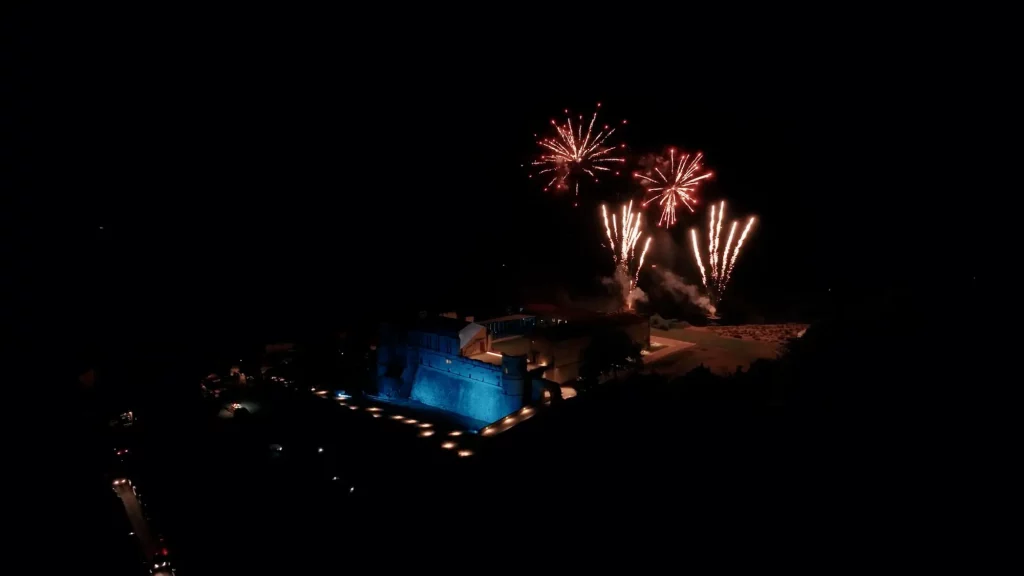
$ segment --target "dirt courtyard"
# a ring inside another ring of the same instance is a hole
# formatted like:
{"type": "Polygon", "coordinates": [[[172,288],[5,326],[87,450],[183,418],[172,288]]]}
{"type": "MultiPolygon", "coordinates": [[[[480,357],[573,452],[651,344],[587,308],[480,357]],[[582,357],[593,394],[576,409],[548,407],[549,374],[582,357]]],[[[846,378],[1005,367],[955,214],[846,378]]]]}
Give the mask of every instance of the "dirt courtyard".
{"type": "Polygon", "coordinates": [[[753,361],[761,358],[772,359],[777,357],[783,343],[789,338],[797,336],[808,325],[804,324],[778,324],[774,325],[759,325],[692,327],[663,330],[652,328],[650,335],[695,343],[695,345],[646,364],[645,371],[673,377],[680,376],[702,364],[717,374],[733,374],[740,365],[745,371],[753,361]]]}

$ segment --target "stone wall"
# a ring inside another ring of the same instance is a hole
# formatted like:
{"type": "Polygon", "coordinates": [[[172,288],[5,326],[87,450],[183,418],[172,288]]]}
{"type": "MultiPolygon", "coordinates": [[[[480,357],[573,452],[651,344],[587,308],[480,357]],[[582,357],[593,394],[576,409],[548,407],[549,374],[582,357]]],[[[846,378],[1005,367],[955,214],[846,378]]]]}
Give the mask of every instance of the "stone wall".
{"type": "Polygon", "coordinates": [[[402,335],[392,333],[384,325],[381,332],[381,343],[378,347],[378,393],[383,396],[407,398],[488,423],[500,419],[523,405],[523,390],[529,391],[525,384],[525,358],[503,358],[503,365],[496,365],[454,354],[408,345],[402,335]]]}
{"type": "Polygon", "coordinates": [[[449,355],[425,350],[418,350],[418,363],[419,367],[427,366],[436,370],[475,381],[499,387],[501,386],[501,367],[465,357],[449,355]]]}
{"type": "Polygon", "coordinates": [[[473,380],[446,370],[441,370],[422,364],[416,372],[411,398],[424,404],[450,411],[478,420],[489,423],[497,420],[522,406],[522,397],[506,395],[500,385],[494,385],[478,380],[473,380]]]}

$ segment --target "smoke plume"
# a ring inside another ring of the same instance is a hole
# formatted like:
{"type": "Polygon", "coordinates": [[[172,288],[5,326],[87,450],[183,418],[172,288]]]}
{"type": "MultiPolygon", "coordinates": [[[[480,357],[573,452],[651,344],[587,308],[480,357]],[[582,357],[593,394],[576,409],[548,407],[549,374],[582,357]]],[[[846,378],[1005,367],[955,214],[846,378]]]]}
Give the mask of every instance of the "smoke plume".
{"type": "Polygon", "coordinates": [[[641,302],[646,303],[648,300],[646,293],[638,287],[634,287],[626,296],[626,300],[627,308],[631,309],[635,309],[635,302],[641,302]]]}
{"type": "Polygon", "coordinates": [[[713,316],[716,312],[716,308],[707,296],[701,294],[699,288],[694,285],[687,284],[683,278],[667,270],[661,268],[657,268],[653,270],[658,277],[662,288],[678,301],[684,298],[706,311],[713,316]]]}
{"type": "Polygon", "coordinates": [[[623,304],[629,309],[633,309],[636,302],[647,302],[649,297],[638,287],[633,286],[633,279],[624,267],[618,266],[613,277],[605,277],[601,279],[602,284],[606,286],[610,291],[618,297],[619,302],[623,304]]]}

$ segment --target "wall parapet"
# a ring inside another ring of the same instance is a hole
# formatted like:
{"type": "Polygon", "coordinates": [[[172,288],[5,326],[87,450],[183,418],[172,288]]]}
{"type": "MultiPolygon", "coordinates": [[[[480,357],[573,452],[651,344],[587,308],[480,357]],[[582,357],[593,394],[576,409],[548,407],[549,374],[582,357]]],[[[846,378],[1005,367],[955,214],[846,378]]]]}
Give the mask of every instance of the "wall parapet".
{"type": "Polygon", "coordinates": [[[432,351],[418,350],[418,366],[424,366],[474,381],[488,384],[493,386],[500,387],[502,374],[501,367],[485,362],[465,357],[445,354],[432,351]]]}

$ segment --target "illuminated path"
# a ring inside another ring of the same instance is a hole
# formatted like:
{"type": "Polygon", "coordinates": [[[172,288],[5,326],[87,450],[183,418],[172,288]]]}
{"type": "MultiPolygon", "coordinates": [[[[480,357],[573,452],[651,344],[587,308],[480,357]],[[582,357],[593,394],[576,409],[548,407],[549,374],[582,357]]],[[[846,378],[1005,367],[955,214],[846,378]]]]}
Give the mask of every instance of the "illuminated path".
{"type": "MultiPolygon", "coordinates": [[[[382,421],[409,425],[411,431],[421,438],[429,439],[439,442],[439,447],[462,458],[473,456],[482,438],[491,437],[504,432],[533,417],[546,403],[536,406],[525,406],[488,425],[480,427],[481,422],[451,414],[437,408],[406,401],[370,397],[355,399],[348,395],[338,392],[332,395],[330,391],[314,388],[310,389],[314,395],[327,400],[333,399],[339,407],[362,414],[367,414],[382,421]],[[409,412],[413,412],[415,418],[405,415],[409,412]],[[439,421],[437,426],[427,418],[439,421]],[[458,426],[468,422],[473,422],[468,426],[458,426]]],[[[670,340],[681,345],[693,345],[688,343],[670,340]]]]}
{"type": "Polygon", "coordinates": [[[660,345],[664,347],[643,356],[643,362],[646,365],[656,362],[666,357],[696,345],[695,343],[689,342],[663,337],[651,335],[650,338],[651,343],[660,345]]]}
{"type": "Polygon", "coordinates": [[[135,494],[129,480],[117,480],[114,489],[122,502],[135,535],[139,542],[146,560],[151,559],[157,550],[156,543],[151,534],[139,501],[135,494]]]}
{"type": "MultiPolygon", "coordinates": [[[[150,530],[141,505],[129,480],[125,479],[117,479],[113,487],[115,492],[121,500],[137,541],[143,554],[144,561],[148,564],[157,552],[158,546],[150,530]]],[[[154,571],[153,576],[171,575],[171,571],[163,570],[154,571]]]]}
{"type": "Polygon", "coordinates": [[[335,400],[339,407],[378,419],[383,423],[389,422],[409,426],[409,431],[420,438],[437,441],[442,449],[463,458],[471,456],[475,453],[473,449],[480,441],[476,434],[472,432],[477,426],[463,426],[468,422],[480,422],[446,413],[442,410],[412,402],[392,401],[370,397],[355,399],[342,393],[335,393],[332,397],[329,391],[314,388],[310,391],[320,398],[335,400]],[[416,418],[405,415],[411,411],[416,418]]]}

